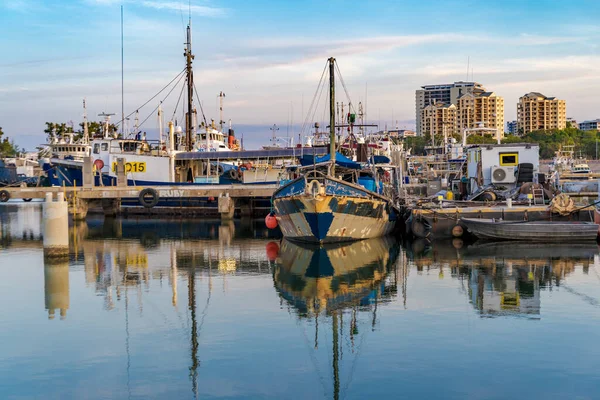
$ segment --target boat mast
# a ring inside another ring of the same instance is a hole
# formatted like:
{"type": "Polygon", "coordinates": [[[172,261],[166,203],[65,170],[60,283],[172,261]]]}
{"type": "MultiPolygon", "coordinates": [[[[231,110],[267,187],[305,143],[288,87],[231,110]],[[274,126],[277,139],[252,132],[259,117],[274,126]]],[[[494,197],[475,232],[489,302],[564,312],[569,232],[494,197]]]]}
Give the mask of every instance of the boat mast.
{"type": "Polygon", "coordinates": [[[331,173],[333,175],[335,171],[335,154],[336,150],[335,135],[335,77],[334,79],[335,71],[335,58],[331,57],[328,61],[329,63],[330,85],[330,103],[329,107],[330,109],[330,147],[329,151],[330,155],[330,158],[332,162],[331,173]]]}
{"type": "Polygon", "coordinates": [[[122,102],[121,106],[122,110],[121,131],[122,138],[125,136],[124,126],[125,122],[124,105],[124,51],[123,28],[123,7],[121,4],[121,102],[122,102]]]}
{"type": "Polygon", "coordinates": [[[192,151],[192,137],[194,128],[193,125],[193,118],[192,114],[193,110],[193,78],[192,61],[194,58],[191,48],[191,17],[187,29],[187,38],[186,49],[184,53],[186,60],[188,102],[187,106],[186,125],[187,134],[186,137],[187,141],[186,146],[188,151],[192,151]]]}

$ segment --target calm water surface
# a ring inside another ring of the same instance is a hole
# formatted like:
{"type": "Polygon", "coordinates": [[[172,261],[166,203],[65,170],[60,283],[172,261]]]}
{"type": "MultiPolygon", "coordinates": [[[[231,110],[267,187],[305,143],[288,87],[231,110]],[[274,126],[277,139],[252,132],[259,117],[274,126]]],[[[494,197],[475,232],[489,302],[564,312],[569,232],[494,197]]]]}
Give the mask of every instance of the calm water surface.
{"type": "Polygon", "coordinates": [[[219,221],[93,220],[71,227],[71,258],[62,262],[44,262],[42,249],[40,204],[0,205],[0,397],[10,399],[33,398],[56,399],[244,398],[355,399],[382,398],[407,399],[600,399],[600,262],[598,245],[465,244],[457,242],[399,244],[393,240],[373,240],[323,249],[294,245],[267,231],[261,221],[222,225],[219,221]]]}

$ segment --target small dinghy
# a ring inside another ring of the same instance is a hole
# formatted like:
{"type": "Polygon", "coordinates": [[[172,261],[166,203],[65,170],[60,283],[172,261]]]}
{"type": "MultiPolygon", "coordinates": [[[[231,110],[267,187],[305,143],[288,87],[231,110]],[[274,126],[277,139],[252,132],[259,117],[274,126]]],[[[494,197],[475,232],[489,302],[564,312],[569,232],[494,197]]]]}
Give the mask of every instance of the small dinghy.
{"type": "Polygon", "coordinates": [[[462,218],[461,220],[469,232],[481,239],[506,240],[534,241],[539,242],[579,242],[596,240],[598,236],[599,225],[591,222],[574,222],[532,221],[533,222],[519,221],[508,221],[489,219],[462,218]]]}

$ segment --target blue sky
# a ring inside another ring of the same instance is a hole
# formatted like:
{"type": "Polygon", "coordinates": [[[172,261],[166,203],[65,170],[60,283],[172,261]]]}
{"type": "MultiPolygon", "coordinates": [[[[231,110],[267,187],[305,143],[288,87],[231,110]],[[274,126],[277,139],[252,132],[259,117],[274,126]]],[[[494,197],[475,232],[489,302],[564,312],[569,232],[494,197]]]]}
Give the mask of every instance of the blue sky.
{"type": "MultiPolygon", "coordinates": [[[[208,117],[217,119],[217,94],[225,91],[225,114],[234,124],[258,126],[252,135],[269,135],[266,126],[304,121],[327,57],[336,56],[354,104],[367,98],[369,121],[411,127],[415,117],[414,91],[424,84],[444,83],[466,79],[469,56],[473,79],[505,98],[505,120],[515,119],[517,97],[532,90],[567,100],[567,114],[579,120],[600,118],[600,58],[598,54],[600,2],[594,1],[372,1],[258,1],[192,0],[196,86],[208,117]]],[[[120,5],[125,9],[125,113],[134,111],[183,69],[184,25],[187,21],[188,1],[171,0],[1,0],[0,7],[0,125],[18,144],[30,148],[44,141],[44,121],[80,121],[82,99],[86,97],[90,116],[103,111],[120,113],[120,5]]],[[[177,97],[176,90],[164,104],[165,114],[171,117],[177,97]]],[[[155,101],[139,111],[142,120],[158,105],[155,101]]],[[[155,129],[156,118],[150,117],[144,128],[155,129]]]]}

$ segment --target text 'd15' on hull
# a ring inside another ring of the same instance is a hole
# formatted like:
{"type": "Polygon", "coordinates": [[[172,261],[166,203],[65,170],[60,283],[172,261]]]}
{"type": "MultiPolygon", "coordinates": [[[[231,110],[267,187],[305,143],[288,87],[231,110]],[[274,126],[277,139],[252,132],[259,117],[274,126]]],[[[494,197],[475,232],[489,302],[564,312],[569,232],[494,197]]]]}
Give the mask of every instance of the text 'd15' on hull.
{"type": "Polygon", "coordinates": [[[355,185],[328,177],[323,179],[307,181],[302,177],[278,189],[273,196],[273,203],[278,221],[283,234],[287,239],[311,243],[331,243],[367,239],[381,237],[391,233],[396,223],[397,215],[390,203],[386,198],[355,185]]]}
{"type": "Polygon", "coordinates": [[[544,242],[579,242],[589,240],[596,240],[598,233],[598,225],[590,222],[553,222],[541,221],[529,222],[495,221],[491,219],[475,219],[463,218],[461,221],[466,225],[469,232],[482,239],[505,240],[514,240],[544,242]]]}

